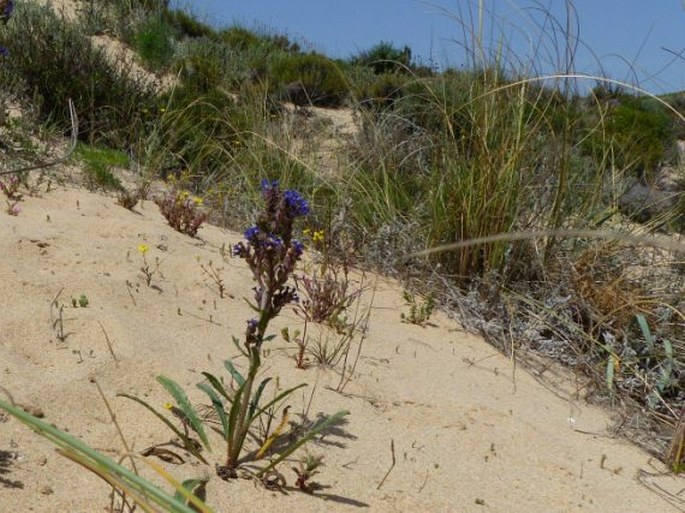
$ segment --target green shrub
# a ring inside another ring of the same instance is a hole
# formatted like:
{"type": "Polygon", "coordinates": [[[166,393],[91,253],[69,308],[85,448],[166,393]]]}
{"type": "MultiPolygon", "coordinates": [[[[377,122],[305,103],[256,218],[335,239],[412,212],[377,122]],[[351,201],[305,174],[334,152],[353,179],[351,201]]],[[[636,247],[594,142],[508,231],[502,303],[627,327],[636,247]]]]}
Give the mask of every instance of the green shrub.
{"type": "Polygon", "coordinates": [[[586,139],[583,147],[586,152],[597,160],[605,159],[607,152],[611,155],[613,165],[619,169],[649,174],[665,157],[666,150],[674,141],[674,124],[661,105],[628,95],[623,95],[618,99],[613,98],[605,107],[606,111],[603,130],[591,130],[591,136],[586,139]]]}
{"type": "Polygon", "coordinates": [[[162,11],[161,16],[165,23],[174,28],[177,38],[207,38],[213,40],[218,40],[219,35],[212,27],[200,21],[191,14],[183,10],[177,9],[169,9],[162,11]]]}
{"type": "Polygon", "coordinates": [[[129,69],[110,60],[105,51],[94,47],[79,26],[57,16],[51,8],[30,3],[20,3],[13,17],[0,33],[0,45],[8,48],[9,56],[4,59],[1,88],[16,87],[17,93],[32,97],[39,119],[65,126],[70,126],[68,99],[73,100],[79,117],[80,138],[91,143],[100,141],[115,145],[123,145],[138,135],[150,118],[148,113],[154,110],[155,98],[153,87],[141,78],[134,76],[129,69]],[[21,83],[5,83],[6,77],[21,76],[21,83]]]}
{"type": "Polygon", "coordinates": [[[405,89],[408,79],[404,76],[391,73],[386,73],[375,76],[372,81],[362,84],[356,88],[356,93],[357,99],[363,107],[378,109],[383,109],[392,106],[395,102],[404,97],[406,93],[405,89]]]}
{"type": "Polygon", "coordinates": [[[410,47],[406,45],[401,49],[394,46],[392,43],[382,41],[370,49],[362,52],[350,59],[350,63],[354,65],[370,67],[376,75],[381,75],[391,73],[406,73],[410,71],[412,53],[410,47]]]}
{"type": "Polygon", "coordinates": [[[288,85],[297,84],[301,85],[304,93],[313,105],[326,106],[339,106],[348,94],[348,86],[341,63],[337,63],[322,55],[314,53],[307,54],[284,54],[275,62],[271,70],[271,77],[280,88],[288,85]]]}
{"type": "Polygon", "coordinates": [[[205,94],[223,83],[227,76],[227,70],[231,64],[233,55],[230,49],[225,45],[205,38],[186,42],[183,46],[178,64],[180,71],[180,76],[183,82],[183,86],[197,95],[205,94]]]}
{"type": "Polygon", "coordinates": [[[129,157],[123,152],[107,148],[99,148],[80,143],[76,146],[75,157],[83,163],[86,174],[86,181],[88,186],[92,189],[100,188],[104,190],[115,191],[122,191],[123,187],[119,179],[112,173],[112,168],[116,167],[121,168],[128,168],[129,164],[129,157]]]}
{"type": "Polygon", "coordinates": [[[138,26],[133,40],[135,49],[139,55],[150,69],[157,71],[164,69],[171,63],[174,53],[173,29],[163,16],[152,15],[145,20],[138,26]]]}

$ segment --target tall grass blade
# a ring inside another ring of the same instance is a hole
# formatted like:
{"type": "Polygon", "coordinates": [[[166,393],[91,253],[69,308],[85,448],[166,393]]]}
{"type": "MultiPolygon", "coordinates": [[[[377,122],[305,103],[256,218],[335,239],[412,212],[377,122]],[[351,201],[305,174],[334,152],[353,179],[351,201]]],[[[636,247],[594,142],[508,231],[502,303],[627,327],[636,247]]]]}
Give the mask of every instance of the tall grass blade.
{"type": "MultiPolygon", "coordinates": [[[[129,491],[139,499],[142,508],[147,500],[147,511],[151,511],[149,501],[162,507],[163,511],[175,513],[195,513],[192,509],[179,502],[171,496],[167,494],[145,479],[119,464],[110,458],[101,454],[74,437],[35,417],[12,405],[0,400],[0,409],[4,410],[32,429],[38,434],[55,444],[63,455],[91,470],[110,484],[129,491]]],[[[210,509],[204,509],[205,512],[210,513],[210,509]]]]}

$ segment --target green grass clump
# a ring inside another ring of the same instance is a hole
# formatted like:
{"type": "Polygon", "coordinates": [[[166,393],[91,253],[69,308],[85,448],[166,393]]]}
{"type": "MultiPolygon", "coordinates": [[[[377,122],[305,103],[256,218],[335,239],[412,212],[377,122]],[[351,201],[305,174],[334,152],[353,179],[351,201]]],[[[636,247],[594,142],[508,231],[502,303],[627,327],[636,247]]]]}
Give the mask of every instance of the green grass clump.
{"type": "Polygon", "coordinates": [[[410,47],[405,45],[403,48],[399,48],[388,42],[381,41],[381,42],[369,49],[358,53],[357,55],[350,58],[350,64],[357,66],[364,66],[373,70],[374,74],[379,75],[394,73],[409,73],[412,59],[412,53],[410,47]]]}
{"type": "Polygon", "coordinates": [[[133,38],[134,48],[145,64],[151,69],[155,71],[159,71],[166,68],[171,64],[174,54],[174,32],[172,27],[166,19],[161,16],[154,15],[148,17],[136,27],[136,32],[133,38]]]}
{"type": "Polygon", "coordinates": [[[190,13],[180,9],[166,9],[161,12],[161,18],[173,28],[178,38],[189,38],[193,39],[200,38],[204,38],[212,40],[218,40],[219,36],[217,31],[207,24],[200,21],[190,13]]]}
{"type": "Polygon", "coordinates": [[[84,164],[84,169],[86,173],[86,181],[90,188],[94,189],[99,188],[106,191],[119,191],[124,190],[121,182],[113,172],[113,168],[129,168],[129,158],[124,152],[104,147],[96,147],[81,143],[79,143],[76,148],[74,156],[84,164]]]}
{"type": "Polygon", "coordinates": [[[348,94],[349,87],[344,74],[343,65],[332,60],[320,54],[311,53],[307,54],[284,54],[276,61],[270,71],[271,77],[278,86],[282,87],[294,84],[300,85],[305,99],[302,104],[309,103],[320,106],[339,106],[348,94]]]}

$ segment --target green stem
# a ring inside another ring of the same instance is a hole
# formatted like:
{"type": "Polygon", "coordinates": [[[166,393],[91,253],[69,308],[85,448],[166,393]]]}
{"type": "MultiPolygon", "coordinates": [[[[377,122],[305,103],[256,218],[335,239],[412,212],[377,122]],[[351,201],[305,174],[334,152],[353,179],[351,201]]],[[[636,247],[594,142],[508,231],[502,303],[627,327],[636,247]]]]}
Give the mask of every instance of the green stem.
{"type": "Polygon", "coordinates": [[[261,299],[260,310],[261,314],[258,322],[256,339],[248,349],[249,353],[250,365],[249,372],[243,387],[240,399],[240,407],[236,424],[233,430],[231,443],[228,444],[228,450],[226,467],[231,470],[237,468],[238,462],[244,441],[248,433],[250,422],[247,418],[247,414],[252,394],[252,390],[257,373],[261,363],[260,352],[265,333],[269,323],[272,317],[270,308],[272,303],[273,292],[268,288],[261,299]]]}

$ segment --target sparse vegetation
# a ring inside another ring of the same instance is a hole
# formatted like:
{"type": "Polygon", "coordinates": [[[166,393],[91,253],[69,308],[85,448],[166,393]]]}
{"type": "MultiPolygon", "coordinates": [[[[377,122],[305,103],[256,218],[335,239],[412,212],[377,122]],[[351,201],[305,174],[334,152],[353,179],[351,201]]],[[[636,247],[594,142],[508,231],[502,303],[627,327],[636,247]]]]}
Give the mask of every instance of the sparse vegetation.
{"type": "MultiPolygon", "coordinates": [[[[123,393],[155,414],[196,460],[206,465],[216,431],[227,449],[215,472],[224,480],[249,472],[265,484],[275,468],[308,441],[345,417],[346,411],[301,426],[292,439],[285,433],[293,419],[285,401],[304,385],[274,391],[272,400],[263,398],[271,378],[261,376],[270,323],[301,294],[294,311],[305,321],[303,330],[281,330],[284,341],[296,344],[296,366],[303,369],[312,361],[340,370],[339,393],[351,381],[366,336],[371,307],[359,303],[364,280],[352,280],[354,263],[407,281],[405,322],[425,326],[436,308],[459,313],[461,322],[514,359],[531,352],[556,359],[591,380],[596,397],[638,413],[645,433],[668,430],[672,440],[655,436],[647,442],[677,472],[683,470],[685,421],[685,312],[682,252],[654,240],[651,233],[685,228],[684,177],[665,218],[630,220],[618,207],[629,182],[654,186],[665,163],[678,169],[676,141],[683,134],[685,93],[660,98],[602,77],[586,77],[599,85],[586,95],[566,76],[526,77],[535,66],[504,54],[499,40],[491,55],[475,27],[466,67],[438,72],[414,64],[410,48],[382,43],[343,62],[306,50],[286,36],[253,32],[239,26],[216,30],[160,0],[90,5],[76,21],[61,19],[49,8],[22,1],[0,27],[0,156],[12,153],[4,138],[23,130],[25,141],[36,136],[4,114],[7,101],[31,104],[42,127],[56,132],[69,122],[69,98],[76,103],[80,124],[75,158],[83,164],[89,188],[119,192],[118,204],[130,209],[147,196],[151,181],[162,178],[167,189],[154,198],[170,227],[193,238],[208,219],[233,229],[245,226],[265,199],[266,207],[232,252],[248,265],[257,283],[243,340],[232,338],[244,359],[226,360],[229,381],[205,371],[199,387],[210,401],[211,418],[201,415],[178,383],[162,375],[157,379],[173,399],[162,413],[143,399],[123,393]],[[349,104],[359,123],[359,131],[325,155],[313,107],[337,108],[349,104]],[[164,89],[156,76],[136,73],[112,59],[87,36],[111,25],[149,71],[174,78],[164,89]],[[305,248],[295,237],[295,220],[309,212],[313,230],[302,233],[320,254],[299,274],[294,269],[305,248]],[[124,188],[114,168],[137,169],[141,185],[132,193],[124,188]]],[[[195,494],[207,481],[180,482],[174,499],[76,440],[0,401],[0,407],[37,429],[69,456],[143,503],[155,502],[170,511],[209,511],[195,494]]],[[[17,216],[26,176],[5,173],[0,184],[9,214],[17,216]]],[[[306,456],[293,468],[296,488],[309,493],[322,457],[306,456]]],[[[62,345],[70,335],[58,295],[50,305],[51,330],[62,345]]],[[[159,271],[160,259],[150,260],[148,244],[140,244],[140,270],[148,288],[159,271]]],[[[200,269],[223,300],[226,290],[222,270],[210,261],[200,269]]],[[[569,34],[554,32],[552,43],[564,48],[569,34]]],[[[71,303],[85,309],[90,303],[84,294],[71,303]]],[[[181,457],[166,449],[148,454],[181,457]]],[[[573,55],[559,67],[572,71],[573,55]]]]}

